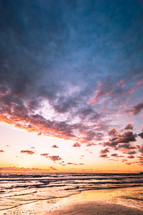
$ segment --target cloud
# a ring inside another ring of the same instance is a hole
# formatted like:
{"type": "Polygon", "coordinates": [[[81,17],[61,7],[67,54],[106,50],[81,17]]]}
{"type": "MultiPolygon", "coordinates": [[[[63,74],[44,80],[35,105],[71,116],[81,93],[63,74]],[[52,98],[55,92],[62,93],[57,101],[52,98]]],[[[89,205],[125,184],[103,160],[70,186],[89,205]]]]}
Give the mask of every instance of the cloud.
{"type": "Polygon", "coordinates": [[[109,158],[108,157],[107,153],[110,152],[109,149],[110,148],[105,148],[105,149],[100,150],[100,154],[99,157],[105,158],[109,158]]]}
{"type": "Polygon", "coordinates": [[[133,151],[129,151],[128,154],[131,155],[136,154],[136,151],[134,149],[133,151]]]}
{"type": "Polygon", "coordinates": [[[133,163],[131,162],[126,162],[126,165],[131,165],[133,163]]]}
{"type": "Polygon", "coordinates": [[[52,170],[58,170],[54,167],[52,166],[48,167],[52,170]]]}
{"type": "Polygon", "coordinates": [[[117,130],[114,128],[113,128],[108,132],[109,136],[116,136],[117,134],[117,130]]]}
{"type": "Polygon", "coordinates": [[[4,150],[0,150],[0,153],[5,152],[4,150]]]}
{"type": "Polygon", "coordinates": [[[136,158],[132,155],[129,155],[128,158],[131,159],[136,158]]]}
{"type": "Polygon", "coordinates": [[[141,136],[139,137],[143,138],[143,132],[139,133],[138,136],[141,136]]]}
{"type": "Polygon", "coordinates": [[[84,163],[80,163],[77,165],[84,165],[84,163]]]}
{"type": "Polygon", "coordinates": [[[53,145],[52,148],[60,148],[56,145],[53,145]]]}
{"type": "Polygon", "coordinates": [[[69,165],[75,165],[73,164],[75,163],[71,162],[66,163],[69,165]]]}
{"type": "Polygon", "coordinates": [[[116,147],[120,148],[120,145],[118,144],[122,143],[126,143],[123,145],[128,146],[129,144],[127,143],[131,142],[135,142],[136,140],[137,135],[130,131],[126,131],[128,132],[123,132],[123,133],[116,136],[108,141],[103,143],[104,146],[109,146],[114,148],[118,148],[116,147]]]}
{"type": "Polygon", "coordinates": [[[100,154],[100,157],[104,157],[102,158],[106,157],[107,159],[108,155],[106,154],[100,154]]]}
{"type": "Polygon", "coordinates": [[[143,154],[143,146],[140,146],[139,151],[140,152],[143,154]]]}
{"type": "Polygon", "coordinates": [[[105,154],[109,152],[109,149],[107,148],[100,151],[101,154],[105,154]]]}
{"type": "MultiPolygon", "coordinates": [[[[128,143],[129,144],[124,144],[126,145],[122,144],[120,145],[118,149],[115,150],[117,150],[121,153],[123,154],[117,157],[121,158],[124,157],[124,159],[123,160],[125,159],[125,156],[126,154],[127,156],[126,160],[128,158],[133,158],[129,156],[133,156],[138,154],[136,146],[132,145],[128,143]]],[[[121,161],[123,162],[124,162],[124,161],[121,161]]]]}
{"type": "Polygon", "coordinates": [[[131,114],[136,115],[142,111],[143,107],[143,103],[138,103],[138,104],[134,106],[130,109],[125,112],[133,113],[131,114]]]}
{"type": "Polygon", "coordinates": [[[58,161],[63,159],[59,156],[55,155],[51,156],[48,157],[53,161],[58,161]]]}
{"type": "Polygon", "coordinates": [[[48,158],[53,161],[59,161],[63,159],[59,156],[57,155],[52,155],[52,156],[47,153],[44,153],[40,155],[43,156],[46,158],[48,158]]]}
{"type": "Polygon", "coordinates": [[[36,153],[30,150],[21,150],[21,153],[23,153],[31,155],[32,155],[36,153]]]}
{"type": "Polygon", "coordinates": [[[43,156],[47,158],[49,157],[49,154],[47,153],[42,153],[41,156],[43,156]]]}
{"type": "Polygon", "coordinates": [[[116,157],[118,157],[118,154],[117,153],[113,153],[112,155],[111,153],[111,156],[116,157]]]}
{"type": "Polygon", "coordinates": [[[124,158],[123,160],[122,158],[122,162],[126,162],[128,160],[124,158]]]}
{"type": "Polygon", "coordinates": [[[133,130],[133,126],[130,122],[125,128],[125,130],[133,130]]]}
{"type": "Polygon", "coordinates": [[[96,144],[94,143],[89,143],[85,145],[88,147],[92,146],[96,146],[96,144]]]}
{"type": "Polygon", "coordinates": [[[68,162],[67,165],[77,165],[75,166],[80,165],[84,165],[84,163],[80,163],[68,162]]]}
{"type": "Polygon", "coordinates": [[[143,156],[141,155],[142,156],[138,156],[139,161],[139,165],[141,165],[142,167],[143,163],[143,156]]]}
{"type": "Polygon", "coordinates": [[[120,144],[116,149],[120,150],[124,152],[124,151],[129,152],[127,151],[132,150],[138,148],[134,145],[130,143],[123,143],[125,144],[120,144]]]}
{"type": "Polygon", "coordinates": [[[73,147],[82,147],[80,146],[82,145],[77,142],[73,144],[73,147]]]}

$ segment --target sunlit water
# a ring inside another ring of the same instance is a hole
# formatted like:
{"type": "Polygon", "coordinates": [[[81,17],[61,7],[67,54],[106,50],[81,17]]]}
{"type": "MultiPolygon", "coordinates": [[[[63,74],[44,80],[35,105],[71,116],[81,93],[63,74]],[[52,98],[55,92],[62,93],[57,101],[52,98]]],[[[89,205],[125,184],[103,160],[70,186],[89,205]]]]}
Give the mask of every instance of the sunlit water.
{"type": "Polygon", "coordinates": [[[41,200],[53,201],[58,198],[62,198],[70,195],[79,193],[86,190],[92,190],[89,197],[93,196],[91,194],[93,193],[95,200],[104,200],[104,197],[110,201],[113,200],[118,199],[118,203],[126,204],[130,204],[141,209],[141,206],[143,202],[143,174],[82,174],[65,173],[61,174],[54,174],[32,175],[0,175],[0,215],[3,212],[21,205],[27,205],[30,203],[35,203],[41,200]],[[116,199],[115,197],[115,192],[110,192],[110,199],[108,190],[109,191],[115,190],[115,188],[123,188],[125,189],[120,189],[116,192],[116,199]],[[125,191],[127,187],[136,187],[132,193],[128,191],[130,190],[125,191]],[[117,198],[121,196],[123,198],[117,198]],[[97,192],[97,196],[95,195],[97,192]]]}

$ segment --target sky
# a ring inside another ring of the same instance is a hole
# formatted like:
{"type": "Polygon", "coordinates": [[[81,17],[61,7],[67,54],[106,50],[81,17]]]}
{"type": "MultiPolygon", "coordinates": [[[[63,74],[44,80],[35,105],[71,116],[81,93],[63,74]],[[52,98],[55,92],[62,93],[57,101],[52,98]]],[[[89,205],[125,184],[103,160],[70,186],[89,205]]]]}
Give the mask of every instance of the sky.
{"type": "Polygon", "coordinates": [[[0,7],[0,172],[126,172],[138,172],[143,171],[143,35],[143,0],[137,0],[59,0],[0,0],[0,7]]]}

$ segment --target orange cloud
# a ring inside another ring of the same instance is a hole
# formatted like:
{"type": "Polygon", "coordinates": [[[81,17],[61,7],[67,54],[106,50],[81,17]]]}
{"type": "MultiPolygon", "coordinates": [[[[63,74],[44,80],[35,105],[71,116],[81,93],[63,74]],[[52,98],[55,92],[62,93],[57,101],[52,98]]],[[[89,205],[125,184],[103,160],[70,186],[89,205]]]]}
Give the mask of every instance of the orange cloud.
{"type": "Polygon", "coordinates": [[[4,150],[0,150],[0,153],[5,152],[4,150]]]}
{"type": "Polygon", "coordinates": [[[77,142],[73,144],[73,147],[82,147],[80,146],[82,145],[77,142]]]}
{"type": "Polygon", "coordinates": [[[117,130],[114,128],[113,128],[108,132],[109,136],[113,136],[117,135],[117,130]]]}

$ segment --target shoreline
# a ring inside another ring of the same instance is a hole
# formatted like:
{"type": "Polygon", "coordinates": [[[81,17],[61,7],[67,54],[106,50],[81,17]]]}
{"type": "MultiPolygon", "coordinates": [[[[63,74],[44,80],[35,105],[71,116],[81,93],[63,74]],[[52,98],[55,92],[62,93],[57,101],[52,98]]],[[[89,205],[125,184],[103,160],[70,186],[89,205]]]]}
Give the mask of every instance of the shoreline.
{"type": "Polygon", "coordinates": [[[143,215],[143,208],[142,204],[143,198],[143,185],[142,187],[124,188],[111,189],[101,190],[90,190],[82,191],[77,194],[72,194],[66,197],[56,198],[41,200],[33,202],[30,202],[26,204],[16,206],[16,207],[3,210],[0,211],[0,215],[4,215],[4,214],[8,215],[10,214],[14,215],[18,214],[19,215],[23,214],[40,215],[60,215],[64,214],[71,215],[89,215],[96,214],[100,215],[100,214],[104,215],[108,214],[123,215],[127,214],[134,215],[143,215]],[[120,211],[120,214],[115,212],[120,211]],[[139,192],[140,194],[142,196],[139,196],[139,192]]]}

